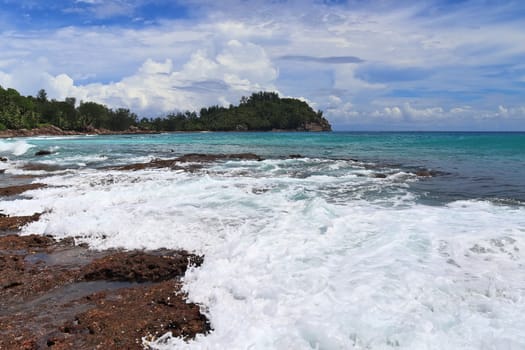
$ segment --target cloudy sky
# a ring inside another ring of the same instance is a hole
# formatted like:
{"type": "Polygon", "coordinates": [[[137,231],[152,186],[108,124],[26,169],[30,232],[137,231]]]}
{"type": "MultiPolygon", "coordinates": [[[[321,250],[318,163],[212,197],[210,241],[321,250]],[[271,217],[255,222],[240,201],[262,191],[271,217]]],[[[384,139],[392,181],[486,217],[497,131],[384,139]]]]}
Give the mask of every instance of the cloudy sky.
{"type": "Polygon", "coordinates": [[[128,107],[142,116],[155,116],[173,110],[197,110],[204,106],[237,104],[241,96],[260,90],[278,91],[280,95],[302,98],[315,108],[322,110],[337,130],[525,130],[525,1],[457,0],[439,1],[335,0],[91,0],[0,0],[0,86],[15,88],[25,94],[34,95],[43,87],[51,98],[62,99],[69,96],[103,103],[113,107],[128,107]]]}

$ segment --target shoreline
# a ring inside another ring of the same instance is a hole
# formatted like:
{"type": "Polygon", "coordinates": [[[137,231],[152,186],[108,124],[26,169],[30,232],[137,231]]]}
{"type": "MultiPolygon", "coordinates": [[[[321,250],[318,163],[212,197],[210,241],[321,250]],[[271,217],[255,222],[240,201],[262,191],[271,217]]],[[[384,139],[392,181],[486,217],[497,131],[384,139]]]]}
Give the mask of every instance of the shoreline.
{"type": "MultiPolygon", "coordinates": [[[[153,341],[169,332],[174,336],[189,340],[200,334],[208,334],[211,330],[210,323],[197,304],[188,302],[182,287],[182,279],[187,268],[201,266],[204,257],[181,250],[166,249],[148,250],[125,250],[119,249],[97,250],[90,249],[86,244],[76,244],[74,238],[56,239],[47,235],[20,235],[21,227],[31,222],[38,221],[43,213],[35,213],[29,216],[10,216],[0,213],[0,349],[31,349],[50,348],[58,350],[65,349],[120,348],[133,349],[145,349],[146,343],[153,341]]],[[[42,186],[40,183],[31,185],[5,187],[0,190],[0,199],[12,197],[42,186]]]]}
{"type": "Polygon", "coordinates": [[[23,137],[52,136],[75,136],[98,135],[124,135],[147,134],[159,134],[160,132],[135,128],[131,128],[124,131],[113,131],[105,129],[97,129],[93,128],[84,132],[73,131],[67,130],[63,130],[55,126],[45,126],[32,129],[23,129],[13,130],[9,129],[0,131],[0,139],[23,137]]]}
{"type": "Polygon", "coordinates": [[[127,130],[121,131],[115,131],[104,129],[100,129],[92,128],[84,132],[68,130],[63,130],[55,126],[45,126],[31,129],[23,129],[13,130],[9,129],[0,131],[0,139],[4,139],[22,137],[55,136],[77,136],[100,135],[142,135],[171,133],[175,134],[180,133],[201,133],[224,132],[228,133],[247,132],[281,133],[292,132],[322,133],[327,132],[332,132],[332,130],[304,129],[275,129],[263,131],[261,130],[246,130],[224,131],[197,130],[193,131],[154,131],[133,127],[127,130]]]}

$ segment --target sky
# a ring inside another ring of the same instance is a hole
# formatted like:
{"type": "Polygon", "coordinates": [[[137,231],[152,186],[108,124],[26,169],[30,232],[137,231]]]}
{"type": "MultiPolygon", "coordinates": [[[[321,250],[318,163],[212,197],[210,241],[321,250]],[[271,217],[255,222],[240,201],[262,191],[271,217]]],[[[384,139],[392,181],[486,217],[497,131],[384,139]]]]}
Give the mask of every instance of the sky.
{"type": "Polygon", "coordinates": [[[0,86],[14,88],[26,95],[35,95],[43,87],[51,98],[77,97],[77,101],[95,101],[115,108],[128,107],[140,116],[153,117],[175,111],[196,110],[206,106],[237,104],[241,97],[261,90],[278,92],[281,96],[298,98],[323,111],[335,130],[458,130],[525,131],[525,1],[459,0],[394,1],[382,0],[123,0],[0,0],[0,86]]]}

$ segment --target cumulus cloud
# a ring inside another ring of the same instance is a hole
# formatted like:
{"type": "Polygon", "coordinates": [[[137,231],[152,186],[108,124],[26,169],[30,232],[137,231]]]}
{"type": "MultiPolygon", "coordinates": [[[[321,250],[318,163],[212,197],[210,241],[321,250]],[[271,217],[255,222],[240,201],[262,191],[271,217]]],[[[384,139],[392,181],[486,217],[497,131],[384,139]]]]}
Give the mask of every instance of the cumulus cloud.
{"type": "MultiPolygon", "coordinates": [[[[495,108],[482,110],[474,109],[470,106],[458,106],[447,109],[437,106],[414,107],[411,103],[407,102],[399,106],[389,106],[375,110],[367,115],[373,119],[378,120],[404,122],[414,126],[421,125],[439,125],[443,126],[452,125],[463,125],[474,124],[489,120],[496,122],[502,122],[506,120],[516,120],[525,119],[525,106],[518,106],[509,108],[501,105],[495,108]]],[[[359,114],[367,114],[365,111],[359,114]]]]}
{"type": "Polygon", "coordinates": [[[445,117],[445,110],[441,107],[435,107],[417,108],[413,107],[410,103],[406,102],[403,106],[402,111],[403,109],[403,114],[415,121],[434,121],[445,117]]]}
{"type": "Polygon", "coordinates": [[[383,113],[378,113],[377,111],[371,115],[375,116],[380,116],[385,115],[388,119],[399,120],[403,119],[403,114],[402,110],[399,107],[395,106],[393,107],[386,107],[383,109],[383,113]]]}
{"type": "Polygon", "coordinates": [[[454,114],[458,115],[459,108],[454,108],[448,111],[443,108],[438,106],[428,107],[415,107],[410,102],[406,102],[399,106],[387,106],[381,109],[373,111],[370,115],[376,118],[385,118],[385,119],[401,121],[402,120],[415,122],[419,123],[424,122],[434,122],[451,117],[454,114]]]}
{"type": "MultiPolygon", "coordinates": [[[[48,73],[33,74],[33,84],[44,88],[53,96],[60,99],[70,96],[74,96],[81,100],[95,101],[113,106],[126,106],[149,115],[176,110],[197,110],[201,107],[213,104],[227,104],[237,102],[240,96],[259,90],[275,90],[274,82],[279,74],[262,48],[252,43],[244,43],[231,39],[217,55],[212,55],[204,50],[197,50],[187,62],[177,69],[171,60],[157,61],[148,58],[134,74],[127,76],[116,82],[105,83],[75,84],[74,80],[66,74],[52,75],[48,73]]],[[[0,72],[0,81],[7,85],[13,83],[12,77],[8,74],[0,72]]]]}
{"type": "Polygon", "coordinates": [[[510,107],[506,107],[502,105],[498,106],[497,112],[493,114],[493,117],[510,118],[525,119],[525,106],[510,107]]]}

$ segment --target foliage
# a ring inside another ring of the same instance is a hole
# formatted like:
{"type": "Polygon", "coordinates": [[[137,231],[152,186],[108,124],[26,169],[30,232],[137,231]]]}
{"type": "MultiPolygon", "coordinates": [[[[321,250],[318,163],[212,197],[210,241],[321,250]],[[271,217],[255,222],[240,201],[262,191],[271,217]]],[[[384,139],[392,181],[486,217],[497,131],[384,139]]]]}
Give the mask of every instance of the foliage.
{"type": "Polygon", "coordinates": [[[227,108],[219,106],[213,106],[201,109],[198,117],[195,112],[189,112],[170,114],[165,117],[142,122],[151,129],[167,131],[199,131],[203,130],[214,131],[244,131],[248,130],[259,131],[267,131],[276,129],[285,130],[305,130],[308,123],[317,123],[327,130],[331,128],[328,122],[322,115],[321,111],[316,112],[306,103],[297,99],[285,98],[280,98],[276,92],[257,92],[248,97],[242,97],[239,106],[231,106],[227,108]]]}
{"type": "Polygon", "coordinates": [[[49,100],[45,89],[38,91],[37,97],[23,96],[13,89],[5,89],[0,86],[0,128],[17,129],[25,128],[30,129],[42,124],[51,124],[65,130],[87,131],[96,128],[101,128],[116,131],[123,131],[132,127],[160,131],[244,131],[248,130],[265,131],[276,129],[297,130],[303,130],[307,128],[308,123],[316,123],[328,131],[330,127],[328,122],[322,115],[321,111],[316,112],[306,103],[297,99],[281,98],[274,92],[256,92],[249,97],[242,97],[239,105],[226,107],[216,106],[200,109],[199,114],[190,111],[173,113],[160,117],[152,119],[143,118],[139,120],[136,114],[127,109],[121,108],[113,110],[104,105],[94,102],[87,102],[81,101],[76,108],[76,98],[68,97],[63,101],[49,100]]]}

